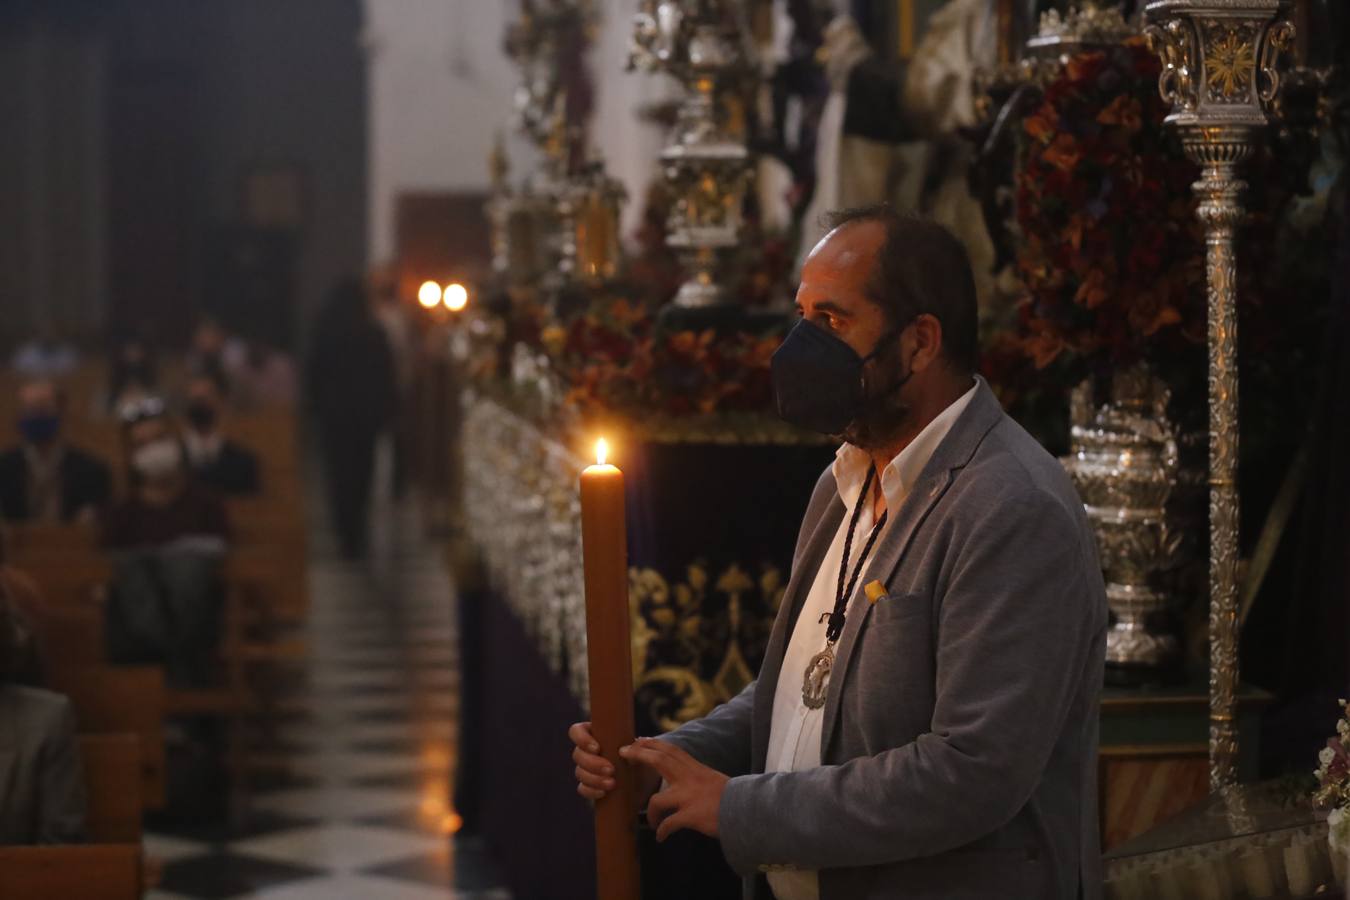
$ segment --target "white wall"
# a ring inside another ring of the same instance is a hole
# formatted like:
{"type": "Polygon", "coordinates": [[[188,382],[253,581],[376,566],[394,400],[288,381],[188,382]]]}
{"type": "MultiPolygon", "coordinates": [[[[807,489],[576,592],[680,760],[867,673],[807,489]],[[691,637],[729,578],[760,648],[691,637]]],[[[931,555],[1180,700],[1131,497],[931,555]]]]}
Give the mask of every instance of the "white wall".
{"type": "MultiPolygon", "coordinates": [[[[507,134],[514,183],[531,171],[532,155],[511,124],[513,93],[519,73],[501,49],[505,27],[519,12],[516,0],[365,0],[365,40],[369,56],[369,245],[371,261],[388,260],[394,253],[394,205],[398,193],[413,190],[472,191],[488,188],[487,160],[497,133],[507,134]]],[[[635,0],[599,0],[597,5],[604,18],[591,59],[597,94],[592,136],[611,173],[623,181],[631,196],[625,219],[633,223],[662,142],[660,130],[638,122],[636,108],[668,91],[667,79],[624,72],[635,0]]]]}
{"type": "Polygon", "coordinates": [[[391,259],[395,248],[394,219],[396,197],[400,192],[422,190],[457,191],[485,190],[488,185],[487,161],[497,132],[507,128],[515,70],[501,50],[502,37],[511,5],[503,0],[364,0],[369,89],[369,250],[372,263],[391,259]]]}
{"type": "Polygon", "coordinates": [[[639,216],[647,185],[659,174],[656,160],[666,138],[662,130],[638,118],[639,108],[675,94],[674,81],[667,76],[625,71],[636,4],[635,0],[598,0],[596,5],[604,17],[591,57],[591,68],[596,84],[596,108],[591,130],[592,142],[605,160],[609,173],[621,181],[628,190],[629,200],[624,212],[624,235],[630,236],[639,216]]]}

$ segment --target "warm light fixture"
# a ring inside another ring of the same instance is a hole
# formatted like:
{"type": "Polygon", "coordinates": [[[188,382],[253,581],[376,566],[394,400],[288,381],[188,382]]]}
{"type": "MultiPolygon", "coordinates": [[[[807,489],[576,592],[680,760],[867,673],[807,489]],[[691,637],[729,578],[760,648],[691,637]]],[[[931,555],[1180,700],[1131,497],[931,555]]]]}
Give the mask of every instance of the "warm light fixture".
{"type": "Polygon", "coordinates": [[[607,459],[609,452],[609,445],[606,439],[601,438],[597,441],[596,450],[597,464],[602,466],[606,464],[607,459]]]}
{"type": "Polygon", "coordinates": [[[465,286],[459,283],[451,283],[445,287],[443,297],[444,304],[451,312],[459,312],[466,307],[469,296],[468,291],[465,286]]]}
{"type": "Polygon", "coordinates": [[[431,309],[440,303],[442,295],[442,290],[440,285],[435,281],[428,280],[421,285],[418,292],[418,299],[421,305],[427,309],[431,309]]]}

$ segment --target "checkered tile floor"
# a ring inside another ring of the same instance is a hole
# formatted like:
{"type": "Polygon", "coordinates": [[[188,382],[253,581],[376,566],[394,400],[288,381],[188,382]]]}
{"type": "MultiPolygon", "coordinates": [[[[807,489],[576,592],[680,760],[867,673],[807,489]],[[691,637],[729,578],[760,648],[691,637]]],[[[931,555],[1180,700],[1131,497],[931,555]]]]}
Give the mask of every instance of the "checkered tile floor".
{"type": "Polygon", "coordinates": [[[386,511],[402,528],[384,524],[382,561],[366,567],[337,562],[321,535],[311,563],[312,614],[308,628],[310,653],[303,675],[284,696],[283,723],[254,780],[250,817],[245,827],[194,823],[153,826],[146,838],[146,854],[163,868],[151,900],[173,900],[257,897],[291,900],[511,900],[491,859],[473,840],[452,837],[457,821],[449,802],[458,714],[456,643],[451,584],[432,547],[421,541],[410,513],[386,511]]]}

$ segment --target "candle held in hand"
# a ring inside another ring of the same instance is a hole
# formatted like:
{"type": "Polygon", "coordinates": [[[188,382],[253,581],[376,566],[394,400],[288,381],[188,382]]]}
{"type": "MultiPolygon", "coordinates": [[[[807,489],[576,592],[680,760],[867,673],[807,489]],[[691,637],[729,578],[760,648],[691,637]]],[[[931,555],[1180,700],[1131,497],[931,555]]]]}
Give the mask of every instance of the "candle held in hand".
{"type": "Polygon", "coordinates": [[[635,740],[631,666],[631,638],[629,620],[624,476],[618,468],[607,463],[608,445],[603,439],[597,443],[597,464],[584,469],[580,484],[592,731],[604,756],[614,766],[616,789],[596,803],[597,883],[599,900],[630,900],[639,896],[634,779],[628,764],[619,758],[617,749],[635,740]]]}

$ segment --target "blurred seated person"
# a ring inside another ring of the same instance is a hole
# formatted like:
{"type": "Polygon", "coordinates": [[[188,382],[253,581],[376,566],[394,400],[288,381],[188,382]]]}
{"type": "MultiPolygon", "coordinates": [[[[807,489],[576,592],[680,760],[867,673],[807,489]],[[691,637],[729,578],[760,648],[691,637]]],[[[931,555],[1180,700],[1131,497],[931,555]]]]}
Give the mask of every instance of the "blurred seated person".
{"type": "Polygon", "coordinates": [[[114,570],[106,620],[108,653],[112,662],[164,664],[170,685],[184,687],[203,686],[209,679],[219,637],[223,590],[220,568],[227,546],[227,515],[218,494],[190,477],[185,451],[160,399],[148,398],[125,406],[121,415],[130,466],[130,496],[110,508],[103,525],[104,546],[113,553],[114,570]]]}
{"type": "Polygon", "coordinates": [[[86,797],[73,711],[67,698],[56,693],[16,683],[16,674],[23,668],[32,648],[31,629],[5,592],[0,592],[0,845],[53,844],[81,842],[84,836],[86,797]]]}
{"type": "Polygon", "coordinates": [[[226,390],[221,377],[203,373],[192,376],[187,386],[185,416],[187,424],[183,434],[189,469],[198,482],[230,497],[257,495],[261,489],[260,467],[257,456],[249,450],[225,437],[220,428],[226,390]]]}
{"type": "Polygon", "coordinates": [[[0,515],[12,522],[64,523],[79,520],[93,521],[109,499],[111,483],[108,467],[92,456],[66,444],[61,438],[64,403],[60,390],[53,381],[44,379],[23,383],[18,392],[18,427],[21,443],[0,455],[0,515]]]}
{"type": "Polygon", "coordinates": [[[185,360],[187,373],[191,376],[204,375],[221,378],[228,384],[232,381],[236,372],[243,367],[248,350],[247,345],[241,340],[228,334],[219,321],[210,316],[203,316],[193,333],[185,360]]]}
{"type": "Polygon", "coordinates": [[[27,626],[25,638],[12,654],[10,663],[6,669],[11,683],[41,687],[45,681],[44,661],[48,658],[48,647],[45,631],[51,609],[40,585],[30,574],[10,564],[4,535],[0,533],[0,603],[6,604],[21,624],[27,626]]]}
{"type": "Polygon", "coordinates": [[[69,375],[78,368],[80,361],[79,351],[71,344],[59,338],[54,328],[47,324],[42,324],[33,338],[19,346],[12,357],[11,366],[14,371],[25,378],[59,378],[69,375]]]}
{"type": "Polygon", "coordinates": [[[158,390],[158,371],[155,359],[148,342],[138,338],[130,338],[120,343],[114,352],[110,365],[108,382],[107,409],[115,414],[131,403],[155,396],[158,390]]]}
{"type": "Polygon", "coordinates": [[[288,354],[262,340],[249,341],[247,354],[243,365],[231,373],[239,407],[250,410],[274,408],[292,408],[297,402],[297,379],[294,363],[288,354]]]}

